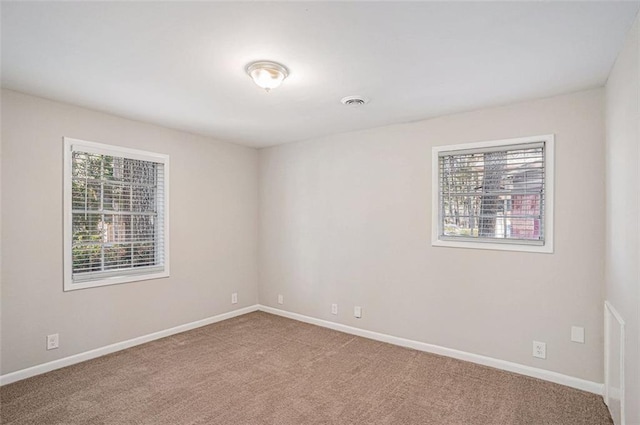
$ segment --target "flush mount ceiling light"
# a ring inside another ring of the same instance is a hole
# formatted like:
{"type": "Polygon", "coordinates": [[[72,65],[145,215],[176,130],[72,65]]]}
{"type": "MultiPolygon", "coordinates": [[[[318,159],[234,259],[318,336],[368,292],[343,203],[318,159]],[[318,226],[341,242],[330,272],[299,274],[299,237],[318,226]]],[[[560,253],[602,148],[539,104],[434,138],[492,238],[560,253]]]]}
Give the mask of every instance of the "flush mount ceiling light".
{"type": "Polygon", "coordinates": [[[247,65],[246,70],[247,74],[252,78],[255,84],[269,92],[271,89],[279,87],[284,79],[288,76],[289,73],[286,67],[278,63],[269,61],[257,61],[259,62],[254,62],[247,65]]]}

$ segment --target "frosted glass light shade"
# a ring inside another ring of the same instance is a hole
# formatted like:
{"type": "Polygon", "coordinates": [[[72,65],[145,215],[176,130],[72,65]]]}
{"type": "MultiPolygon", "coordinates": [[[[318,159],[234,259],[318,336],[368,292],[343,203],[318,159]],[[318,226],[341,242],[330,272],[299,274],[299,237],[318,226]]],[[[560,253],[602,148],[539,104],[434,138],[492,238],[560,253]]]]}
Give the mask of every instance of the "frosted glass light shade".
{"type": "Polygon", "coordinates": [[[283,81],[288,75],[288,71],[284,66],[274,62],[263,61],[259,62],[255,62],[248,65],[246,69],[247,74],[252,78],[256,85],[266,90],[267,92],[272,89],[280,86],[283,81]]]}

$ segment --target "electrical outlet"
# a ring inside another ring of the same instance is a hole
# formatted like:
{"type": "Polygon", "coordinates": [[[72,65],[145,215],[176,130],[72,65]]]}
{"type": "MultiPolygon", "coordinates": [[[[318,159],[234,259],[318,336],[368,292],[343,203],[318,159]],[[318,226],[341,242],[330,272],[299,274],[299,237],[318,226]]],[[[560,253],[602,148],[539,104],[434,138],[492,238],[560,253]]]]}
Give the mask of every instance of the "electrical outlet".
{"type": "Polygon", "coordinates": [[[46,342],[47,340],[47,350],[57,349],[59,346],[59,334],[55,334],[47,335],[46,342]]]}
{"type": "Polygon", "coordinates": [[[585,332],[583,327],[576,326],[572,326],[571,331],[571,340],[572,342],[583,343],[585,342],[585,332]]]}
{"type": "Polygon", "coordinates": [[[337,315],[338,313],[338,305],[336,304],[332,304],[331,307],[331,312],[333,315],[337,315]]]}
{"type": "Polygon", "coordinates": [[[361,318],[362,316],[362,308],[359,306],[355,306],[354,309],[354,317],[357,318],[361,318]]]}
{"type": "Polygon", "coordinates": [[[238,294],[236,293],[232,293],[231,296],[231,303],[233,304],[237,304],[238,302],[238,294]]]}
{"type": "Polygon", "coordinates": [[[544,359],[546,359],[546,343],[537,341],[533,341],[533,357],[544,359]]]}
{"type": "Polygon", "coordinates": [[[277,303],[281,305],[285,303],[284,302],[283,295],[279,294],[277,298],[277,303]]]}

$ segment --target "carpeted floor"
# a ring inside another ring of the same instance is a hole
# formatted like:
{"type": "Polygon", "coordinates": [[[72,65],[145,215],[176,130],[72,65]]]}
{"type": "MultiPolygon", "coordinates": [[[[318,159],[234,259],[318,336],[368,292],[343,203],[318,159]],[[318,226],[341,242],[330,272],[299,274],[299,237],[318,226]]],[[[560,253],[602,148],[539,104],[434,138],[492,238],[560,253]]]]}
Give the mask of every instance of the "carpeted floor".
{"type": "Polygon", "coordinates": [[[256,312],[129,349],[2,387],[0,416],[2,424],[263,424],[292,425],[321,424],[454,424],[458,425],[491,424],[569,425],[578,424],[598,425],[612,423],[601,397],[574,389],[453,359],[402,348],[302,323],[261,312],[256,312]]]}

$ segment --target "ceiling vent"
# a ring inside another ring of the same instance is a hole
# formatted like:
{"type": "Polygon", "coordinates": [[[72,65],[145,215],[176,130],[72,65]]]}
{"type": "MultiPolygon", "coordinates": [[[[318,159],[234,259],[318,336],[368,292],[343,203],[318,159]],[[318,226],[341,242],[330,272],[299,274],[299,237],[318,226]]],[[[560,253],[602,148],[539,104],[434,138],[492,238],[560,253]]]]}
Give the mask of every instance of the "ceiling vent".
{"type": "Polygon", "coordinates": [[[369,101],[370,100],[365,97],[357,95],[353,95],[355,96],[348,96],[341,99],[341,103],[348,106],[360,106],[368,103],[369,101]]]}

